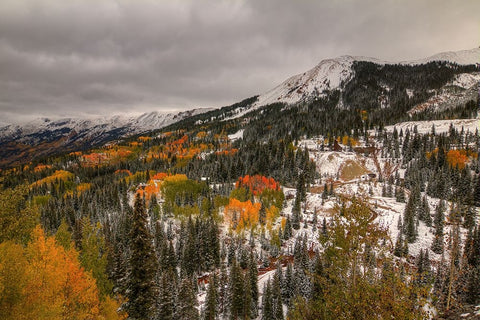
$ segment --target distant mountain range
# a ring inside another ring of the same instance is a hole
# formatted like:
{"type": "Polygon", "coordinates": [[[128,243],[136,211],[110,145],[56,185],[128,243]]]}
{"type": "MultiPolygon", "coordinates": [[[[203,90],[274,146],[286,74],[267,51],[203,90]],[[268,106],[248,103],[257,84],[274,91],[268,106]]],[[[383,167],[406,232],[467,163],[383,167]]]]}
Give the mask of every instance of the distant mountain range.
{"type": "MultiPolygon", "coordinates": [[[[7,167],[56,153],[87,149],[130,136],[160,129],[182,120],[205,113],[203,121],[207,121],[212,113],[219,113],[212,109],[194,109],[188,111],[173,113],[150,112],[137,117],[128,117],[120,115],[91,119],[69,118],[54,120],[42,118],[23,124],[8,125],[0,128],[0,167],[7,167]]],[[[291,77],[271,90],[261,95],[251,103],[237,108],[228,107],[220,118],[227,119],[237,118],[264,106],[276,103],[292,105],[325,97],[334,90],[342,92],[357,76],[354,66],[356,62],[370,62],[380,67],[393,64],[409,66],[421,65],[434,61],[445,61],[452,64],[465,65],[478,65],[480,61],[480,47],[476,49],[441,53],[424,59],[394,63],[366,57],[345,56],[321,61],[317,66],[303,73],[291,77]]],[[[460,74],[444,88],[435,91],[435,95],[418,106],[418,110],[434,107],[441,108],[452,103],[464,103],[476,95],[480,74],[477,69],[476,71],[460,74]]],[[[388,96],[381,93],[378,98],[382,101],[381,106],[388,107],[388,96]]],[[[386,94],[391,88],[383,83],[378,83],[386,94]]],[[[415,93],[406,89],[409,98],[415,93]]],[[[339,107],[343,107],[343,100],[339,99],[339,107]]],[[[415,113],[415,109],[408,112],[415,113]]]]}
{"type": "Polygon", "coordinates": [[[152,112],[143,114],[137,117],[127,117],[118,115],[110,117],[104,117],[91,119],[71,118],[66,118],[55,120],[44,118],[37,119],[23,124],[10,125],[0,128],[0,167],[13,165],[59,152],[87,149],[130,136],[157,130],[176,122],[195,115],[212,110],[204,107],[204,109],[196,109],[175,113],[152,112]]]}

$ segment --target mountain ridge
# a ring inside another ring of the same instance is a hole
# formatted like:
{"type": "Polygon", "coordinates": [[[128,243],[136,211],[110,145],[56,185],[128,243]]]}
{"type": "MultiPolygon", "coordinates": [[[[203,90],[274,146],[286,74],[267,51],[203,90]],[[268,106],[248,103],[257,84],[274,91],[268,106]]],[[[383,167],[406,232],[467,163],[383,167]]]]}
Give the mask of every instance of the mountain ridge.
{"type": "MultiPolygon", "coordinates": [[[[402,88],[403,92],[392,96],[390,90],[394,87],[398,87],[398,83],[392,82],[380,68],[390,66],[386,72],[407,72],[412,82],[417,80],[409,72],[417,72],[407,68],[422,68],[424,77],[440,68],[441,64],[437,64],[437,68],[432,69],[420,67],[425,63],[433,61],[446,61],[459,64],[476,64],[480,55],[480,47],[475,49],[441,53],[423,59],[393,63],[374,58],[346,55],[336,58],[323,60],[313,68],[303,73],[292,76],[279,85],[263,94],[223,108],[211,108],[195,109],[173,113],[152,112],[144,113],[139,116],[115,115],[110,117],[86,118],[62,118],[54,120],[47,118],[36,119],[24,124],[8,125],[0,128],[0,167],[14,165],[43,156],[100,146],[126,137],[158,130],[186,119],[195,119],[191,125],[217,120],[229,120],[239,118],[264,106],[277,103],[289,105],[326,99],[336,91],[341,91],[336,107],[341,109],[355,107],[351,97],[367,94],[368,98],[382,102],[371,104],[369,108],[387,108],[391,106],[391,100],[401,94],[407,99],[412,106],[423,104],[420,108],[412,109],[413,114],[416,109],[434,111],[439,107],[444,108],[455,104],[468,102],[472,95],[467,93],[474,92],[473,87],[480,78],[480,74],[469,67],[463,69],[467,71],[453,79],[450,86],[444,89],[439,87],[420,88],[419,93],[410,87],[402,88]],[[369,62],[373,65],[359,65],[360,62],[369,62]],[[344,98],[349,94],[350,100],[344,98]],[[401,66],[405,66],[408,70],[404,70],[401,66]]],[[[457,67],[443,64],[443,72],[459,74],[457,67]]],[[[402,82],[405,87],[405,80],[394,78],[402,82]]]]}
{"type": "Polygon", "coordinates": [[[395,62],[384,61],[376,58],[369,57],[345,55],[337,58],[323,60],[310,70],[290,77],[274,88],[260,95],[253,107],[257,108],[268,104],[280,102],[290,104],[294,104],[306,100],[312,96],[322,96],[322,93],[327,90],[338,89],[345,83],[353,77],[352,65],[356,61],[372,62],[381,65],[392,65],[396,64],[405,65],[418,65],[436,61],[445,61],[463,65],[477,64],[480,63],[480,47],[468,50],[452,51],[439,53],[423,59],[395,62]]]}

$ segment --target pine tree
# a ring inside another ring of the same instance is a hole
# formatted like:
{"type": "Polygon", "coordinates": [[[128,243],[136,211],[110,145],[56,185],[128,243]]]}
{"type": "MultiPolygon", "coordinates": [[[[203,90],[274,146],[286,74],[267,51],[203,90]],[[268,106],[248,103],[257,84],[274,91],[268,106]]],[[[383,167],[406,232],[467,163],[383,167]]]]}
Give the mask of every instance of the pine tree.
{"type": "Polygon", "coordinates": [[[295,196],[294,204],[292,210],[292,215],[291,224],[294,229],[297,230],[300,228],[300,223],[301,217],[300,219],[301,209],[301,202],[300,197],[297,192],[296,198],[295,196]]]}
{"type": "Polygon", "coordinates": [[[228,277],[227,271],[223,262],[220,269],[219,283],[218,286],[218,294],[219,314],[224,315],[226,314],[229,308],[230,302],[229,298],[228,277]]]}
{"type": "Polygon", "coordinates": [[[159,295],[158,295],[156,311],[157,311],[156,319],[161,320],[174,320],[175,310],[176,283],[176,276],[172,270],[163,273],[160,278],[159,285],[159,295]]]}
{"type": "Polygon", "coordinates": [[[444,217],[445,204],[443,200],[441,200],[438,205],[436,209],[434,218],[435,236],[431,247],[432,251],[438,254],[442,253],[444,249],[444,225],[445,215],[444,217]]]}
{"type": "Polygon", "coordinates": [[[397,239],[395,243],[394,251],[394,255],[398,257],[403,257],[404,254],[403,241],[404,243],[403,239],[402,232],[399,232],[398,235],[397,239]]]}
{"type": "Polygon", "coordinates": [[[264,286],[263,290],[262,303],[262,320],[275,320],[274,315],[273,303],[272,294],[272,290],[270,280],[268,280],[264,286]]]}
{"type": "Polygon", "coordinates": [[[258,314],[258,300],[259,296],[258,287],[258,272],[256,260],[254,256],[253,252],[250,252],[250,256],[249,260],[248,271],[246,278],[246,281],[249,281],[249,286],[251,298],[250,309],[250,318],[256,318],[258,314]]]}
{"type": "Polygon", "coordinates": [[[425,195],[422,200],[421,208],[420,209],[422,212],[423,220],[428,227],[431,227],[432,225],[432,220],[430,212],[430,207],[428,203],[427,196],[425,195]]]}
{"type": "Polygon", "coordinates": [[[285,225],[285,229],[283,233],[283,239],[286,240],[290,239],[292,236],[292,226],[290,218],[290,216],[287,216],[285,225]]]}
{"type": "Polygon", "coordinates": [[[131,254],[129,261],[130,270],[127,293],[128,300],[127,307],[127,311],[131,319],[148,319],[152,318],[154,310],[155,298],[157,295],[157,288],[154,281],[157,270],[157,262],[153,246],[153,238],[149,231],[147,224],[147,217],[142,199],[138,193],[135,199],[132,226],[130,234],[131,254]]]}
{"type": "Polygon", "coordinates": [[[295,287],[293,270],[292,265],[293,264],[289,263],[286,270],[282,288],[282,295],[285,301],[289,304],[291,298],[294,296],[295,292],[295,287]]]}
{"type": "Polygon", "coordinates": [[[322,226],[321,233],[323,238],[326,239],[328,236],[328,232],[326,218],[324,217],[322,222],[322,226]]]}
{"type": "Polygon", "coordinates": [[[314,234],[317,230],[318,219],[317,210],[315,209],[312,223],[313,227],[312,225],[312,231],[314,234]]]}
{"type": "Polygon", "coordinates": [[[272,297],[273,315],[275,320],[282,320],[284,319],[283,312],[283,305],[281,292],[281,288],[283,280],[281,268],[281,264],[278,264],[276,273],[275,274],[272,283],[272,297]]]}
{"type": "Polygon", "coordinates": [[[231,266],[230,273],[230,281],[229,285],[230,293],[230,319],[234,320],[244,318],[245,305],[244,307],[245,302],[244,295],[245,295],[243,274],[241,270],[235,259],[234,259],[231,266]]]}
{"type": "Polygon", "coordinates": [[[218,291],[216,285],[216,277],[214,273],[210,275],[210,280],[209,282],[207,291],[205,305],[206,303],[204,319],[207,320],[215,320],[217,316],[217,310],[218,304],[217,306],[218,291]]]}
{"type": "Polygon", "coordinates": [[[405,209],[404,216],[403,230],[406,237],[406,239],[409,243],[413,243],[416,239],[417,235],[416,222],[416,207],[415,198],[412,193],[412,195],[409,199],[405,209]]]}
{"type": "Polygon", "coordinates": [[[196,296],[192,287],[192,283],[190,279],[184,278],[181,283],[178,292],[176,308],[175,313],[175,319],[182,320],[194,320],[199,319],[198,312],[196,308],[197,303],[196,296]]]}
{"type": "Polygon", "coordinates": [[[480,207],[480,174],[478,174],[476,180],[477,181],[475,186],[474,197],[474,202],[476,207],[480,207]]]}

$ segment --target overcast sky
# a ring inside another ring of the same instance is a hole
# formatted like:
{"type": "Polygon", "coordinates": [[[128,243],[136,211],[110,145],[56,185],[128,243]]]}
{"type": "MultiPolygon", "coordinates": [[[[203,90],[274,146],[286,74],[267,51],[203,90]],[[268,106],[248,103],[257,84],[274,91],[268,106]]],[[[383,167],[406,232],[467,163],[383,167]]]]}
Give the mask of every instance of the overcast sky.
{"type": "Polygon", "coordinates": [[[480,46],[480,0],[424,0],[340,0],[336,1],[280,0],[211,1],[195,0],[135,0],[129,1],[81,0],[0,0],[0,123],[40,116],[78,116],[84,114],[107,115],[119,113],[136,113],[155,110],[178,110],[199,107],[220,107],[269,90],[290,76],[310,69],[323,59],[347,54],[370,56],[392,61],[422,58],[439,52],[474,48],[480,46]]]}

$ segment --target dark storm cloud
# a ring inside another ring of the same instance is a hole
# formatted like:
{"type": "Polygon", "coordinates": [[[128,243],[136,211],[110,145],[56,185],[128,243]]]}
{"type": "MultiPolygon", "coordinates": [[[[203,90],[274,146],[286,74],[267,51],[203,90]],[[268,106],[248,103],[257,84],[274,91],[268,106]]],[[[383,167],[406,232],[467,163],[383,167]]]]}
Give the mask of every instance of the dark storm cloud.
{"type": "Polygon", "coordinates": [[[383,59],[396,61],[424,57],[441,51],[467,49],[478,45],[480,1],[393,1],[389,0],[297,1],[289,0],[213,1],[146,1],[100,1],[87,0],[51,1],[4,0],[0,6],[0,111],[4,122],[21,116],[54,115],[65,116],[83,113],[106,114],[125,112],[190,108],[200,106],[221,106],[266,91],[289,76],[310,69],[322,59],[345,54],[374,56],[383,59]]]}

